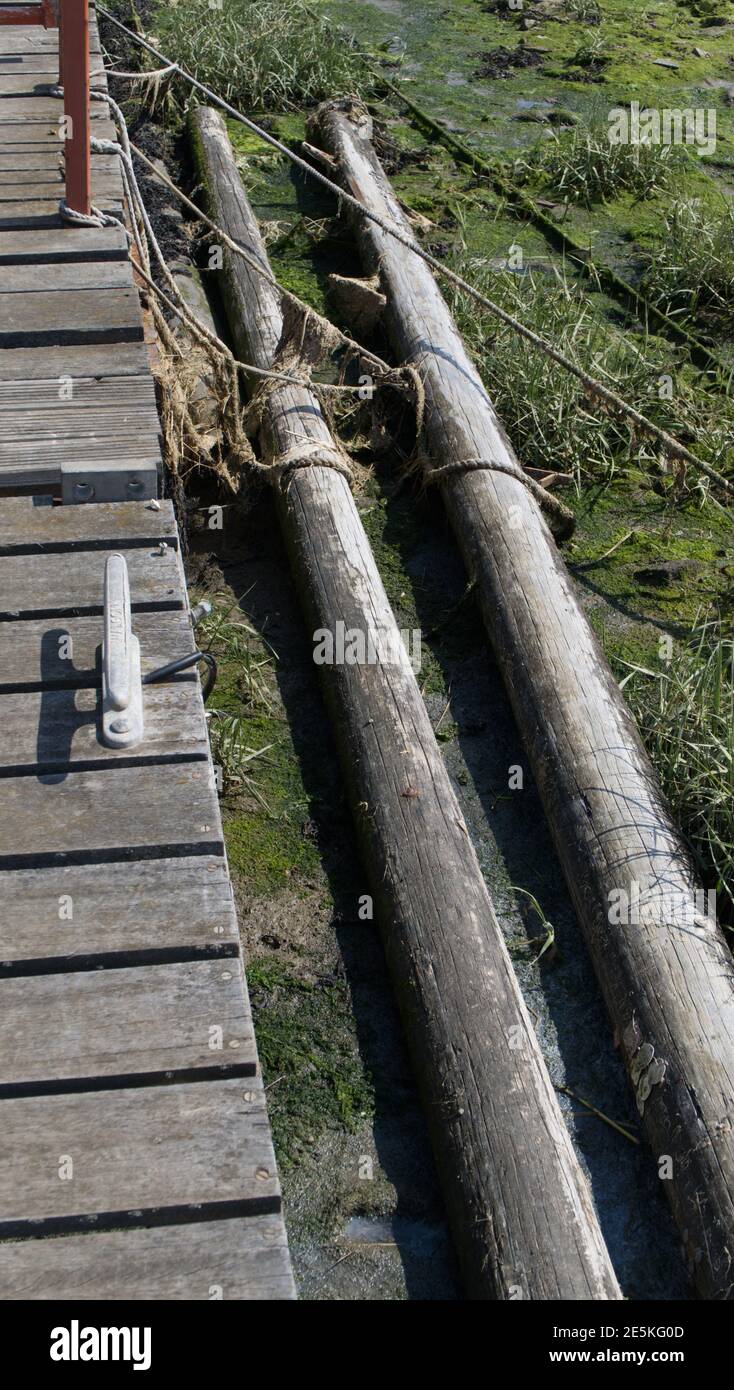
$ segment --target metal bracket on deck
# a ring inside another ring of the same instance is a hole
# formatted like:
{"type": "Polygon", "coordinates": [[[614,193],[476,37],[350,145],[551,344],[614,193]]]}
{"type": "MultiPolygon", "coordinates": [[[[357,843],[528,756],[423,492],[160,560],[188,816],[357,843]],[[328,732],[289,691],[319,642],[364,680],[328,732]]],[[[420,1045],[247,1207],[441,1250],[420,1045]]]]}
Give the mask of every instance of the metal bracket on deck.
{"type": "Polygon", "coordinates": [[[140,743],[143,737],[143,711],[140,644],[132,632],[129,584],[126,561],[121,554],[111,554],[106,561],[104,580],[104,626],[102,652],[102,741],[111,748],[131,748],[140,743]]]}

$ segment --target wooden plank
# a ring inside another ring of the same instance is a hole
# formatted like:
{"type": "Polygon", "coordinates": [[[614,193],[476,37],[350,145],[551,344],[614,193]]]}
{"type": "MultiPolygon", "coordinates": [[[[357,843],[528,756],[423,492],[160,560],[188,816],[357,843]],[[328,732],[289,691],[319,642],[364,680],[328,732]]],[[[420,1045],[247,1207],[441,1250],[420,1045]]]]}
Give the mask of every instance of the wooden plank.
{"type": "MultiPolygon", "coordinates": [[[[64,194],[65,178],[61,171],[55,174],[51,171],[34,171],[30,176],[11,174],[0,186],[0,208],[4,220],[15,214],[18,204],[25,208],[40,202],[45,207],[46,203],[58,202],[64,194]]],[[[92,169],[92,202],[105,211],[115,206],[122,207],[124,199],[122,181],[117,173],[99,173],[92,169]]]]}
{"type": "MultiPolygon", "coordinates": [[[[99,683],[97,656],[101,640],[101,622],[99,617],[87,617],[0,623],[0,693],[7,694],[34,685],[48,689],[56,687],[96,687],[99,683]]],[[[144,675],[196,649],[188,614],[182,609],[168,612],[135,613],[134,630],[141,643],[141,662],[144,675]]],[[[9,498],[2,501],[0,513],[4,510],[6,502],[18,500],[9,498]]],[[[81,511],[82,508],[64,507],[64,511],[81,511]]],[[[190,673],[177,679],[195,679],[190,673]]]]}
{"type": "Polygon", "coordinates": [[[53,264],[68,262],[119,260],[128,260],[128,245],[123,229],[118,227],[80,228],[60,226],[47,229],[27,229],[23,231],[4,231],[0,237],[0,265],[53,264]]]}
{"type": "Polygon", "coordinates": [[[233,1215],[251,1210],[257,1214],[280,1209],[280,1195],[260,1079],[238,1078],[228,1080],[4,1100],[0,1133],[0,1235],[36,1234],[55,1229],[73,1231],[101,1223],[118,1226],[224,1215],[223,1206],[233,1215]],[[59,1180],[63,1154],[73,1162],[73,1180],[59,1180]]]}
{"type": "Polygon", "coordinates": [[[120,969],[105,969],[5,978],[0,985],[0,1099],[13,1094],[49,1094],[62,1091],[107,1089],[112,1085],[152,1084],[201,1072],[214,1076],[235,1067],[240,1076],[255,1076],[258,1067],[253,1030],[241,963],[234,959],[156,964],[120,969]]]}
{"type": "Polygon", "coordinates": [[[0,292],[0,346],[6,348],[142,341],[143,335],[142,318],[137,290],[131,289],[103,291],[82,290],[77,294],[49,291],[32,292],[22,296],[0,292]]]}
{"type": "MultiPolygon", "coordinates": [[[[49,55],[45,64],[46,70],[43,74],[31,74],[26,67],[18,71],[11,68],[0,67],[0,102],[10,98],[29,97],[50,97],[49,88],[54,87],[58,84],[58,61],[54,62],[53,56],[49,55]]],[[[54,100],[61,101],[57,96],[54,100]]]]}
{"type": "MultiPolygon", "coordinates": [[[[18,202],[0,203],[0,233],[22,230],[50,230],[63,227],[58,211],[58,199],[40,199],[18,202]]],[[[123,216],[123,207],[120,199],[104,197],[100,200],[102,211],[120,220],[123,216]]]]}
{"type": "Polygon", "coordinates": [[[182,761],[208,758],[209,747],[200,695],[196,683],[190,681],[146,686],[143,691],[144,739],[134,750],[108,748],[101,740],[101,691],[89,688],[61,689],[0,695],[0,777],[36,773],[40,775],[61,770],[108,766],[112,767],[121,762],[156,760],[182,761]]]}
{"type": "MultiPolygon", "coordinates": [[[[179,545],[173,504],[167,498],[156,504],[134,502],[96,505],[92,511],[39,505],[29,498],[6,499],[0,509],[0,555],[42,547],[87,548],[113,548],[134,543],[156,544],[163,540],[175,548],[179,545]]],[[[75,390],[93,397],[98,388],[104,390],[110,383],[104,380],[98,382],[88,379],[79,383],[75,390]]],[[[55,389],[56,383],[39,382],[39,404],[43,406],[49,392],[55,389]]],[[[149,378],[139,378],[137,385],[143,395],[152,384],[149,378]]],[[[2,427],[5,386],[0,385],[0,431],[2,427]]]]}
{"type": "Polygon", "coordinates": [[[183,959],[216,952],[225,958],[239,952],[239,933],[225,859],[193,857],[106,864],[78,865],[0,872],[0,971],[22,973],[73,969],[111,957],[127,965],[150,959],[183,959]]]}
{"type": "MultiPolygon", "coordinates": [[[[5,556],[0,558],[0,619],[66,616],[101,614],[105,554],[92,552],[84,555],[62,554],[27,556],[5,556]]],[[[173,548],[167,546],[165,551],[143,549],[121,550],[127,562],[133,611],[141,605],[151,608],[181,608],[187,606],[179,555],[173,548]]]]}
{"type": "MultiPolygon", "coordinates": [[[[139,409],[121,405],[117,412],[112,406],[99,409],[75,401],[69,404],[58,403],[56,410],[47,409],[34,416],[33,412],[24,410],[6,411],[2,417],[0,443],[0,468],[3,461],[12,462],[18,455],[18,448],[27,449],[40,442],[63,450],[66,457],[71,445],[78,455],[82,440],[85,452],[94,450],[95,441],[118,439],[125,445],[124,452],[127,456],[139,447],[148,456],[155,451],[155,443],[160,437],[160,425],[157,410],[153,404],[139,409]]],[[[48,457],[56,456],[49,451],[48,457]]]]}
{"type": "Polygon", "coordinates": [[[3,787],[3,819],[0,829],[0,868],[46,867],[53,862],[88,863],[94,861],[164,857],[176,854],[215,854],[222,851],[221,821],[211,765],[198,762],[189,764],[118,767],[38,778],[31,776],[8,778],[3,787]]]}
{"type": "MultiPolygon", "coordinates": [[[[6,118],[7,106],[0,102],[0,147],[4,150],[9,151],[19,146],[31,146],[36,148],[54,145],[59,149],[63,148],[64,142],[60,134],[60,123],[61,107],[55,117],[46,121],[25,122],[6,118]]],[[[117,133],[114,124],[106,115],[102,117],[97,112],[95,122],[94,133],[97,138],[117,140],[117,133]]]]}
{"type": "MultiPolygon", "coordinates": [[[[38,149],[34,147],[23,146],[10,151],[0,150],[0,188],[7,182],[12,183],[36,176],[63,177],[64,163],[62,146],[53,145],[47,148],[38,149]],[[16,179],[12,178],[13,172],[17,175],[16,179]]],[[[120,164],[118,155],[93,154],[91,159],[92,171],[98,175],[110,175],[119,174],[120,164]]]]}
{"type": "MultiPolygon", "coordinates": [[[[56,30],[46,30],[41,26],[0,26],[0,54],[5,57],[25,53],[39,53],[58,54],[58,35],[56,30]]],[[[99,37],[90,19],[90,53],[101,56],[101,49],[99,37]]]]}
{"type": "Polygon", "coordinates": [[[4,1243],[0,1268],[0,1299],[5,1300],[168,1300],[207,1301],[216,1296],[225,1300],[268,1301],[292,1300],[296,1297],[283,1222],[279,1216],[271,1215],[159,1228],[97,1233],[4,1243]]]}
{"type": "Polygon", "coordinates": [[[47,414],[24,433],[21,412],[8,417],[6,437],[0,441],[0,473],[6,468],[15,469],[26,462],[33,468],[42,452],[44,464],[60,467],[65,462],[76,464],[82,469],[97,461],[126,459],[133,468],[136,460],[159,460],[160,428],[157,412],[149,409],[137,420],[133,414],[123,412],[116,420],[112,411],[96,412],[82,409],[47,414]]]}
{"type": "Polygon", "coordinates": [[[85,345],[54,348],[32,348],[0,349],[0,381],[45,379],[52,375],[59,377],[119,376],[140,375],[150,370],[148,351],[145,343],[122,343],[110,345],[85,345]]]}
{"type": "Polygon", "coordinates": [[[80,290],[115,289],[133,289],[132,265],[129,260],[111,260],[72,264],[6,266],[2,275],[2,293],[21,293],[26,294],[43,291],[64,291],[73,293],[80,290]]]}
{"type": "MultiPolygon", "coordinates": [[[[63,118],[63,102],[60,98],[46,95],[11,95],[4,97],[0,89],[0,120],[4,126],[29,123],[46,126],[53,123],[58,124],[63,118]]],[[[108,120],[107,109],[102,103],[92,102],[90,109],[90,119],[93,127],[108,120]]]]}
{"type": "MultiPolygon", "coordinates": [[[[23,156],[16,154],[10,158],[15,162],[9,170],[0,166],[0,201],[4,202],[14,194],[5,191],[20,183],[25,190],[42,186],[64,184],[64,173],[62,164],[49,156],[43,166],[31,169],[18,167],[23,156]]],[[[34,196],[26,191],[23,196],[34,196]]]]}
{"type": "Polygon", "coordinates": [[[36,76],[45,76],[48,81],[58,79],[58,54],[37,52],[35,53],[20,53],[0,56],[0,80],[3,84],[6,76],[21,73],[36,76]]]}

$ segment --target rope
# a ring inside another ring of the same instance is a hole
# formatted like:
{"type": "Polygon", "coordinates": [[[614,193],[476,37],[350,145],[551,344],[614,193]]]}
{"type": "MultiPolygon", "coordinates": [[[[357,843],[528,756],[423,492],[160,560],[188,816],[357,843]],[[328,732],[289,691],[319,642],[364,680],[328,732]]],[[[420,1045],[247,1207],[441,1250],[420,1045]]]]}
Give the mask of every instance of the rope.
{"type": "Polygon", "coordinates": [[[284,492],[288,489],[289,484],[297,470],[314,466],[324,467],[340,474],[351,484],[354,480],[352,471],[344,454],[338,449],[316,441],[308,441],[292,445],[274,458],[270,464],[263,464],[256,460],[253,465],[254,471],[267,475],[269,481],[274,486],[280,486],[284,492]]]}
{"type": "MultiPolygon", "coordinates": [[[[131,153],[116,141],[92,137],[91,148],[96,153],[116,154],[120,157],[131,194],[130,205],[141,217],[148,241],[155,254],[175,302],[159,288],[148,274],[142,274],[145,281],[176,315],[183,320],[196,338],[204,345],[213,349],[246,374],[259,378],[311,390],[316,388],[310,380],[268,369],[263,369],[237,359],[219,336],[211,332],[186,304],[171,274],[149,219],[135,173],[131,153]]],[[[319,383],[317,389],[354,394],[364,389],[358,386],[348,386],[341,384],[319,383]]],[[[122,129],[124,129],[124,117],[119,107],[107,93],[93,91],[92,96],[109,102],[122,129]]],[[[148,257],[141,253],[143,264],[149,266],[148,257]]],[[[384,364],[387,371],[392,370],[384,364]]]]}
{"type": "MultiPolygon", "coordinates": [[[[310,177],[329,190],[340,205],[346,204],[429,265],[437,274],[450,282],[492,313],[521,337],[576,377],[588,390],[634,422],[636,426],[654,438],[669,455],[693,466],[728,492],[734,495],[734,485],[713,467],[695,455],[666,431],[631,406],[616,393],[596,379],[541,336],[529,328],[420,246],[396,225],[366,206],[361,201],[293,151],[281,141],[258,125],[173,60],[163,58],[164,63],[197,90],[310,177]]],[[[111,15],[101,4],[97,9],[115,26],[161,61],[161,55],[155,47],[111,15]]]]}
{"type": "Polygon", "coordinates": [[[90,214],[85,214],[70,207],[63,197],[59,202],[58,209],[59,215],[64,222],[70,225],[82,227],[100,227],[116,225],[123,226],[120,220],[110,214],[105,213],[92,205],[90,214]]]}
{"type": "Polygon", "coordinates": [[[465,460],[459,460],[434,468],[428,468],[425,472],[425,480],[428,485],[443,481],[451,477],[481,471],[496,472],[510,477],[523,484],[539,504],[557,523],[556,531],[560,539],[570,535],[574,528],[576,519],[574,513],[557,498],[548,492],[530,476],[520,471],[511,465],[498,460],[479,458],[473,458],[465,460]]]}
{"type": "Polygon", "coordinates": [[[131,143],[131,149],[179,199],[201,221],[215,234],[232,253],[242,259],[249,268],[277,290],[285,302],[300,310],[339,338],[342,344],[387,377],[395,375],[396,369],[344,333],[305,302],[278,282],[271,270],[250,254],[222,228],[208,216],[138,147],[131,143]]]}
{"type": "MultiPolygon", "coordinates": [[[[186,325],[192,334],[208,351],[227,363],[233,374],[233,392],[236,444],[245,463],[253,471],[267,476],[269,483],[286,491],[296,469],[318,465],[339,472],[351,485],[353,477],[346,455],[338,448],[307,441],[290,447],[268,464],[262,464],[256,458],[242,428],[236,379],[238,368],[263,380],[315,390],[313,383],[282,372],[264,369],[237,360],[225,343],[196,316],[183,299],[164,257],[150,220],[135,173],[126,122],[122,110],[106,90],[91,89],[90,94],[93,99],[107,102],[117,121],[120,132],[120,141],[92,136],[89,147],[96,153],[117,155],[120,159],[140,262],[136,267],[137,272],[148,286],[186,325]],[[149,250],[151,246],[175,298],[168,296],[152,278],[149,250]]],[[[356,391],[359,387],[333,387],[339,390],[356,391]]],[[[393,371],[384,363],[387,373],[393,371]]]]}
{"type": "MultiPolygon", "coordinates": [[[[575,518],[572,511],[528,476],[509,465],[491,460],[469,460],[464,463],[454,463],[427,471],[425,477],[427,483],[438,481],[457,472],[479,471],[483,469],[501,472],[524,483],[542,509],[557,522],[556,531],[559,536],[569,535],[574,528],[575,518]]],[[[169,176],[161,171],[137,146],[131,143],[131,148],[163,183],[237,255],[254,271],[279,291],[285,301],[317,319],[323,319],[309,305],[279,285],[271,271],[246,251],[182,192],[169,176]]],[[[353,476],[345,460],[338,458],[335,463],[324,456],[316,460],[302,457],[295,464],[288,454],[275,459],[272,465],[250,464],[257,471],[271,472],[273,468],[292,474],[293,467],[306,466],[315,461],[342,473],[351,483],[353,476]]],[[[380,358],[369,353],[353,340],[336,329],[347,348],[359,353],[382,373],[384,378],[394,378],[396,371],[380,358]]],[[[312,445],[309,454],[324,453],[323,446],[312,445]]],[[[410,372],[415,390],[417,371],[412,367],[410,372]]],[[[278,374],[279,379],[295,383],[292,379],[278,374]]],[[[333,325],[324,318],[323,323],[331,329],[333,325]]],[[[289,451],[297,456],[298,450],[289,451]]],[[[251,369],[256,375],[259,369],[251,369]]]]}

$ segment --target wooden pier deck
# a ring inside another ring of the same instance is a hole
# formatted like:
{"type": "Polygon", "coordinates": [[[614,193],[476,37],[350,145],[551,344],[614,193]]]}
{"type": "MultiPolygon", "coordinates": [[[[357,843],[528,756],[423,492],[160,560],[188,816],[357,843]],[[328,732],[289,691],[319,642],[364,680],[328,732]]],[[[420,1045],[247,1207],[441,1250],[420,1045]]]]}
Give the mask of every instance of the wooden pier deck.
{"type": "MultiPolygon", "coordinates": [[[[37,91],[56,76],[56,33],[0,27],[0,829],[0,1295],[4,1299],[288,1299],[295,1296],[225,851],[199,679],[192,671],[144,688],[145,739],[132,750],[114,750],[101,743],[99,651],[102,639],[104,566],[110,553],[124,554],[129,574],[134,633],[140,639],[143,675],[196,649],[171,502],[153,500],[159,489],[159,427],[138,296],[121,229],[65,227],[56,212],[63,185],[57,124],[60,101],[37,91]]],[[[113,159],[95,157],[96,203],[122,215],[122,188],[113,159]]],[[[93,117],[106,136],[115,134],[98,106],[93,117]]],[[[92,67],[100,68],[98,36],[93,26],[92,67]]]]}

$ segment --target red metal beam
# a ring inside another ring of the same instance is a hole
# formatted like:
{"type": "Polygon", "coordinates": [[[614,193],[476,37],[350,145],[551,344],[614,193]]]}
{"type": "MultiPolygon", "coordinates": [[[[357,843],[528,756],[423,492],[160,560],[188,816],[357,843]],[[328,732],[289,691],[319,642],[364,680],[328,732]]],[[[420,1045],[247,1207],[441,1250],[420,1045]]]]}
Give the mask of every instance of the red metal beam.
{"type": "Polygon", "coordinates": [[[67,131],[65,146],[66,190],[66,204],[73,210],[89,216],[91,209],[90,108],[89,0],[62,0],[59,46],[60,58],[60,78],[64,91],[64,108],[67,131]]]}
{"type": "Polygon", "coordinates": [[[65,158],[66,172],[66,203],[72,210],[88,215],[91,211],[90,113],[89,0],[42,0],[39,4],[27,6],[0,7],[0,25],[42,25],[47,28],[59,27],[59,82],[64,88],[64,110],[66,122],[65,158]]]}

